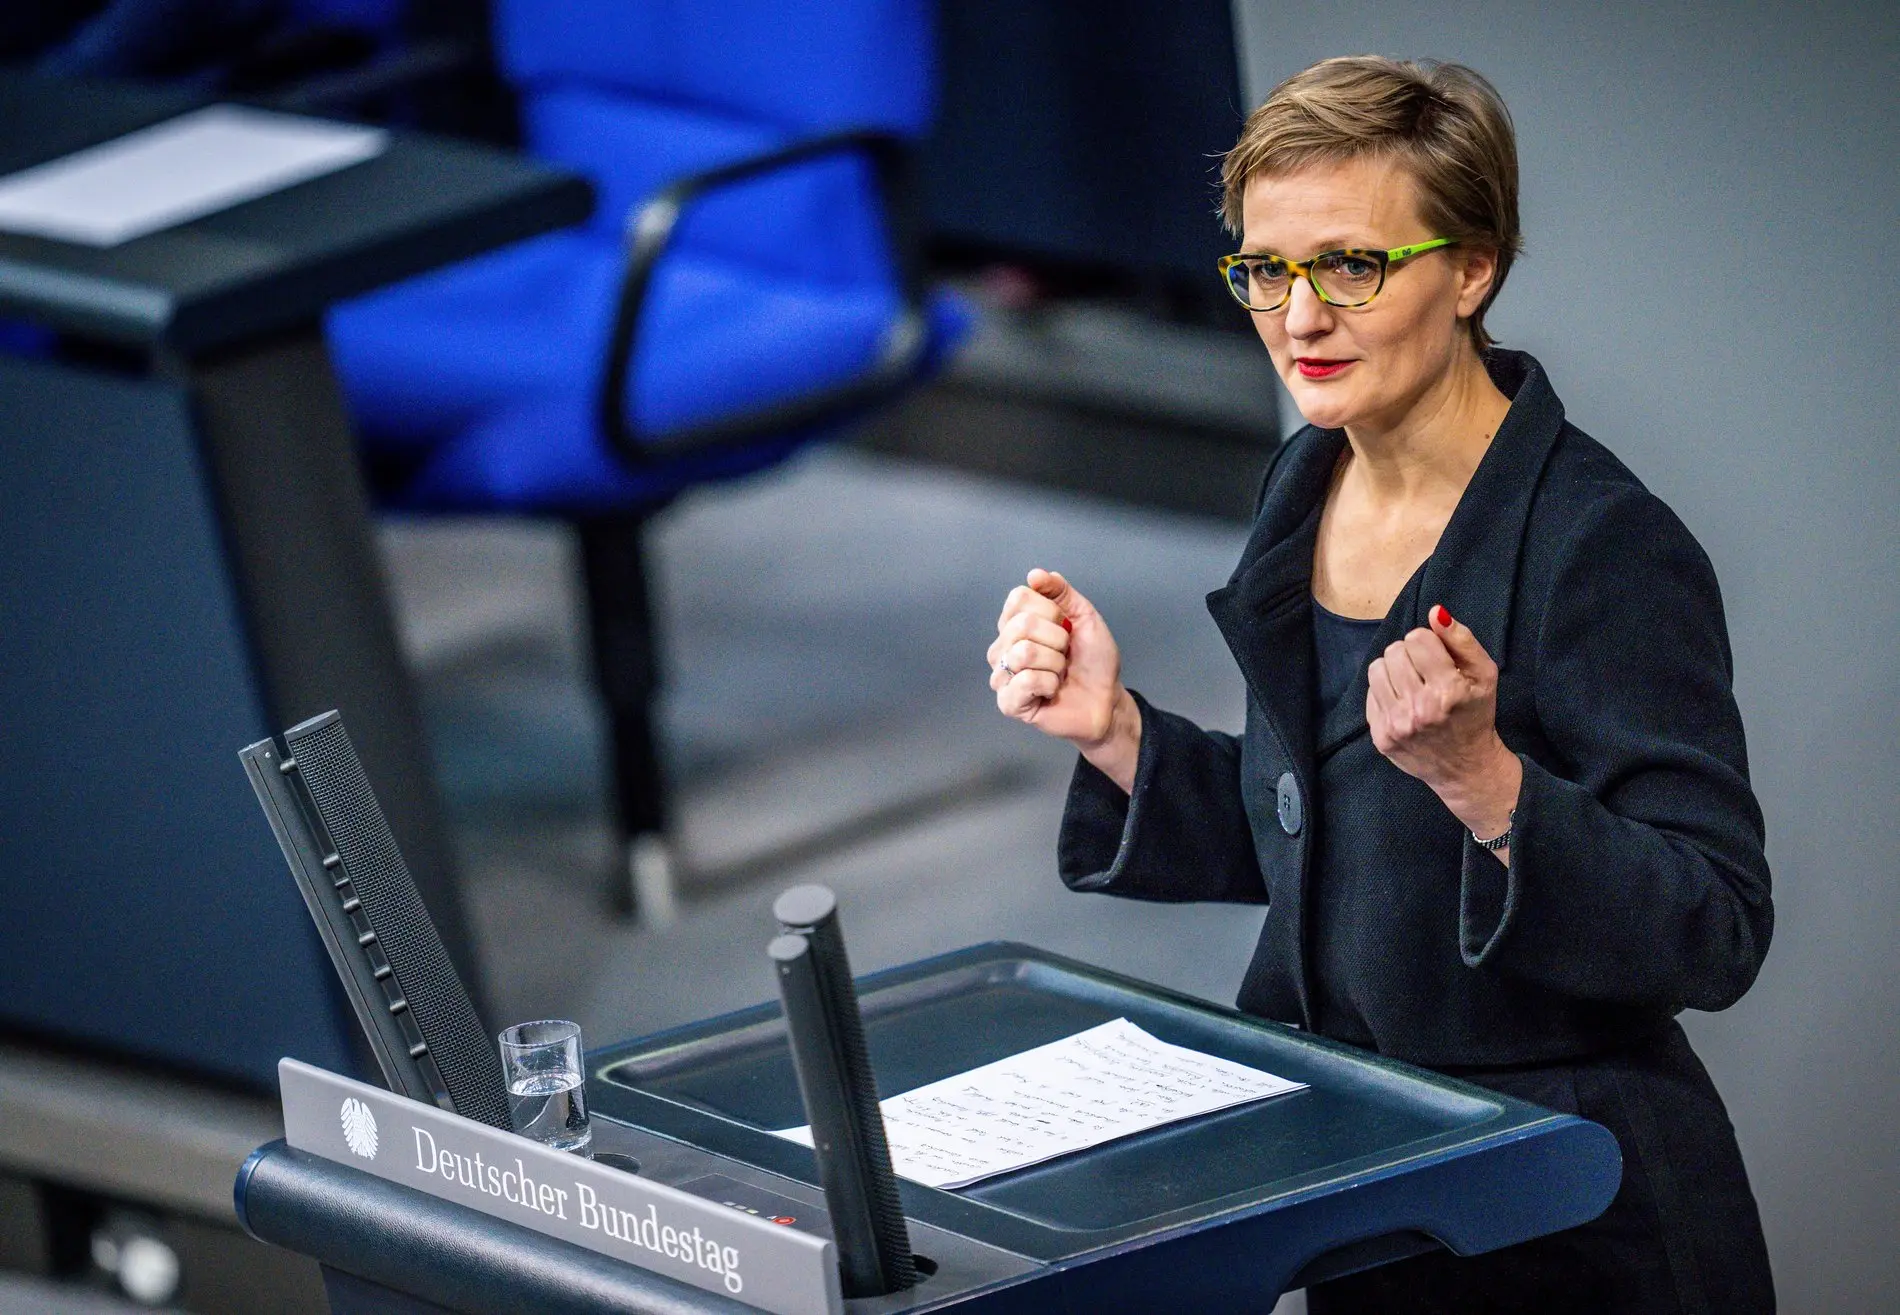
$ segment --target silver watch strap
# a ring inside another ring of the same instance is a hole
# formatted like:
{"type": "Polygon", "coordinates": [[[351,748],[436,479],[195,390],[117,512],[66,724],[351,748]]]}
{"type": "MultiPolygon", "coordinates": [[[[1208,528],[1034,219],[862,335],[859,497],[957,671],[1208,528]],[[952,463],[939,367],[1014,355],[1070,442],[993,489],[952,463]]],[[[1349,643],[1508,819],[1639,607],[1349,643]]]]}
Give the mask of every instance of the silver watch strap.
{"type": "Polygon", "coordinates": [[[1501,834],[1490,839],[1479,839],[1475,833],[1471,833],[1473,841],[1478,847],[1493,852],[1510,847],[1514,826],[1515,809],[1507,815],[1507,827],[1501,834]]]}

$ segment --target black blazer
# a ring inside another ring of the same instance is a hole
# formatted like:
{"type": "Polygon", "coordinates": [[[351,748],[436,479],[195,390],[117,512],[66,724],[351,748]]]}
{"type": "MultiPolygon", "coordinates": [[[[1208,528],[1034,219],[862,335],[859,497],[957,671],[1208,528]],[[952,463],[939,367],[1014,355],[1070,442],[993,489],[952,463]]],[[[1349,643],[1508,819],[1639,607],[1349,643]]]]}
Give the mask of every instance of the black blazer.
{"type": "Polygon", "coordinates": [[[1760,811],[1750,787],[1719,588],[1706,555],[1676,516],[1606,449],[1569,423],[1539,364],[1523,353],[1490,351],[1486,366],[1513,404],[1431,556],[1400,594],[1371,645],[1374,654],[1445,604],[1499,662],[1498,732],[1525,763],[1508,869],[1476,844],[1430,789],[1380,756],[1366,730],[1364,672],[1323,723],[1316,725],[1310,601],[1312,563],[1321,503],[1345,441],[1343,432],[1305,428],[1285,444],[1267,473],[1253,533],[1231,581],[1207,602],[1245,677],[1249,702],[1242,736],[1207,731],[1142,701],[1143,735],[1132,796],[1084,762],[1075,770],[1059,840],[1060,874],[1071,888],[1155,900],[1219,900],[1268,905],[1257,949],[1239,994],[1238,1007],[1436,1068],[1571,1060],[1657,1033],[1681,1008],[1724,1009],[1751,986],[1769,943],[1773,917],[1760,811]]]}

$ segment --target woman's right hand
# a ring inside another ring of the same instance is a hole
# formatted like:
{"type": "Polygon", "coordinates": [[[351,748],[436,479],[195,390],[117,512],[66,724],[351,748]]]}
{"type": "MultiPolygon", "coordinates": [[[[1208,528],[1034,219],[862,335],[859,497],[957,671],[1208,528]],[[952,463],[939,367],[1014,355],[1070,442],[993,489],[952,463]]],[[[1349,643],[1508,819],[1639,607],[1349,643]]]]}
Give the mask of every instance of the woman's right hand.
{"type": "Polygon", "coordinates": [[[996,640],[989,646],[990,684],[1001,712],[1073,743],[1095,765],[1128,791],[1132,789],[1140,735],[1140,710],[1120,681],[1120,651],[1101,614],[1059,574],[1036,568],[1028,573],[1026,584],[1010,591],[998,621],[996,640]]]}

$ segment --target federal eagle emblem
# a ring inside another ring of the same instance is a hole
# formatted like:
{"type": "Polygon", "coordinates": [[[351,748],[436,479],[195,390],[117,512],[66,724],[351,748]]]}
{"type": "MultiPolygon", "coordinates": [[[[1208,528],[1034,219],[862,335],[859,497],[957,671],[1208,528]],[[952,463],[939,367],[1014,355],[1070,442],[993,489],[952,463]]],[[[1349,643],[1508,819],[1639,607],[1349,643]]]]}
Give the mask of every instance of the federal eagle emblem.
{"type": "Polygon", "coordinates": [[[339,1113],[345,1141],[351,1152],[366,1159],[374,1159],[378,1149],[378,1128],[372,1110],[359,1099],[353,1097],[344,1099],[339,1113]]]}

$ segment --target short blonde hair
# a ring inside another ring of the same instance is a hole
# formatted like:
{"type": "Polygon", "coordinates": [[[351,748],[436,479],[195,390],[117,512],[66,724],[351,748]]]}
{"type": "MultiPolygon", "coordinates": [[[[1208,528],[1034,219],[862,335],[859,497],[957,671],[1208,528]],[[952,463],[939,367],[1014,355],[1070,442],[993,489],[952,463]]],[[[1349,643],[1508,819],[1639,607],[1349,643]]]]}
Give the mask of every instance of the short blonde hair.
{"type": "Polygon", "coordinates": [[[1422,216],[1434,236],[1495,250],[1499,267],[1491,289],[1468,323],[1473,341],[1480,350],[1493,344],[1482,323],[1522,246],[1518,206],[1519,172],[1514,131],[1509,111],[1489,80],[1459,64],[1356,56],[1324,60],[1281,82],[1247,120],[1235,146],[1224,156],[1221,218],[1231,233],[1241,234],[1244,189],[1254,176],[1287,174],[1312,164],[1381,156],[1391,157],[1408,168],[1420,187],[1422,216]]]}

